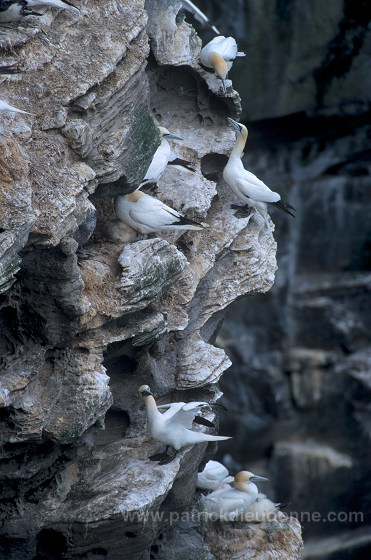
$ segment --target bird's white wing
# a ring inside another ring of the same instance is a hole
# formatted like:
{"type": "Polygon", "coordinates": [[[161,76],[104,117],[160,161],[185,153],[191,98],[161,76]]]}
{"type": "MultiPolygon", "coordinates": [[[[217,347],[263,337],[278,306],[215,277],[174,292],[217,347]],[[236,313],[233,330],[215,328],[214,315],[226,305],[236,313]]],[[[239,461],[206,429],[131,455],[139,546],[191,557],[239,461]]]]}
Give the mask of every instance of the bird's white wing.
{"type": "Polygon", "coordinates": [[[177,402],[179,403],[171,403],[157,406],[158,409],[161,413],[164,409],[163,416],[166,419],[170,418],[186,403],[182,402],[177,402]]]}
{"type": "Polygon", "coordinates": [[[189,0],[182,0],[182,5],[184,9],[185,9],[194,15],[195,19],[204,25],[208,26],[209,27],[217,34],[219,34],[219,30],[213,25],[211,23],[205,14],[194,4],[189,0]]]}
{"type": "Polygon", "coordinates": [[[187,403],[174,413],[169,420],[172,426],[176,426],[177,425],[184,428],[191,429],[195,416],[201,411],[202,407],[208,404],[204,402],[191,402],[187,403]]]}
{"type": "Polygon", "coordinates": [[[252,173],[247,170],[244,170],[244,173],[239,175],[236,179],[236,184],[239,191],[246,197],[259,202],[275,202],[280,199],[280,195],[274,192],[266,185],[252,173]]]}
{"type": "Polygon", "coordinates": [[[146,174],[143,181],[154,180],[159,179],[165,169],[167,164],[169,160],[170,152],[170,145],[166,142],[162,142],[155,152],[151,163],[147,170],[146,174]]]}
{"type": "Polygon", "coordinates": [[[27,4],[29,7],[44,6],[56,7],[58,8],[65,9],[74,10],[78,12],[80,10],[68,2],[64,2],[63,0],[27,0],[27,4]]]}
{"type": "Polygon", "coordinates": [[[153,197],[145,196],[135,203],[135,207],[130,208],[129,215],[134,222],[153,228],[158,229],[164,226],[175,224],[179,221],[180,215],[177,211],[169,207],[153,197]]]}
{"type": "Polygon", "coordinates": [[[229,473],[227,468],[219,462],[211,460],[207,462],[204,469],[202,473],[205,477],[211,480],[217,479],[222,480],[227,477],[229,473]]]}
{"type": "Polygon", "coordinates": [[[202,64],[209,67],[210,63],[209,56],[213,53],[217,53],[221,54],[222,46],[223,42],[226,38],[223,36],[218,36],[213,39],[203,47],[200,53],[200,60],[202,64]]]}
{"type": "Polygon", "coordinates": [[[234,38],[232,37],[228,37],[221,41],[218,47],[218,51],[221,56],[227,61],[232,61],[236,58],[237,54],[237,44],[234,38]]]}
{"type": "Polygon", "coordinates": [[[205,497],[203,501],[206,511],[224,514],[231,514],[232,516],[236,516],[244,511],[245,503],[243,498],[238,496],[235,490],[227,488],[222,488],[215,491],[205,497]]]}

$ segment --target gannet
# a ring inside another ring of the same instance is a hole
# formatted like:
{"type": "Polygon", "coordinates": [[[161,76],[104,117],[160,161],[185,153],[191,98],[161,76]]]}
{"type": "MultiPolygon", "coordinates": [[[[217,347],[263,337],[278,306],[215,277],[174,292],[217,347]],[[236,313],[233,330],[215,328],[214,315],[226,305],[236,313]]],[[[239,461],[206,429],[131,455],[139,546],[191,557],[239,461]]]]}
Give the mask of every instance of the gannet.
{"type": "Polygon", "coordinates": [[[267,481],[268,479],[264,477],[257,476],[248,471],[240,471],[234,478],[234,487],[228,487],[219,489],[203,497],[203,505],[205,511],[210,517],[224,521],[239,521],[243,515],[251,504],[256,501],[258,494],[258,489],[254,482],[267,481]]]}
{"type": "Polygon", "coordinates": [[[229,122],[236,132],[236,142],[228,161],[223,171],[223,176],[224,180],[234,193],[249,206],[253,206],[262,209],[262,203],[268,203],[295,217],[291,210],[295,210],[293,206],[283,201],[278,193],[274,192],[252,173],[245,169],[241,160],[248,134],[247,128],[243,125],[228,117],[229,122]]]}
{"type": "Polygon", "coordinates": [[[157,183],[164,171],[168,163],[178,160],[181,165],[182,164],[188,168],[189,168],[186,161],[178,159],[177,156],[171,148],[167,139],[182,140],[182,138],[172,133],[164,127],[159,127],[161,142],[154,155],[151,163],[139,188],[149,183],[157,183]]]}
{"type": "Polygon", "coordinates": [[[183,8],[190,12],[195,18],[198,21],[203,25],[208,27],[214,32],[218,35],[220,35],[220,33],[218,29],[212,24],[211,23],[205,14],[194,4],[189,0],[182,0],[182,4],[183,8]]]}
{"type": "Polygon", "coordinates": [[[164,453],[149,457],[153,460],[160,460],[161,465],[171,462],[179,449],[196,444],[212,441],[220,441],[230,439],[229,437],[211,435],[198,432],[192,430],[192,424],[196,416],[204,406],[209,404],[205,402],[173,403],[175,405],[179,404],[182,406],[171,406],[162,414],[158,409],[155,400],[148,385],[143,385],[138,388],[138,395],[142,397],[145,404],[147,414],[148,430],[151,436],[155,439],[165,444],[166,448],[164,453]],[[169,456],[168,451],[169,447],[175,448],[175,454],[169,456]]]}
{"type": "Polygon", "coordinates": [[[12,106],[6,102],[2,100],[0,100],[0,111],[10,111],[18,113],[26,114],[30,115],[31,113],[15,108],[17,107],[12,106]]]}
{"type": "Polygon", "coordinates": [[[231,37],[217,36],[204,47],[202,49],[200,53],[200,62],[205,66],[209,68],[213,68],[216,74],[221,78],[224,92],[226,91],[225,81],[230,70],[236,57],[243,57],[247,55],[242,52],[238,52],[237,44],[234,38],[231,37]]]}
{"type": "Polygon", "coordinates": [[[20,21],[25,17],[30,15],[41,16],[44,14],[33,11],[32,8],[45,6],[71,10],[80,11],[75,6],[66,0],[0,0],[0,23],[8,23],[20,21]]]}
{"type": "Polygon", "coordinates": [[[176,211],[159,200],[137,189],[130,194],[117,196],[114,203],[115,216],[140,233],[150,233],[165,230],[199,230],[204,229],[202,225],[186,218],[176,211]]]}
{"type": "Polygon", "coordinates": [[[271,521],[273,516],[277,515],[279,512],[281,516],[285,515],[279,511],[279,504],[276,504],[269,500],[265,494],[259,493],[256,500],[248,506],[243,515],[243,520],[247,522],[256,522],[271,521]]]}
{"type": "Polygon", "coordinates": [[[197,484],[197,488],[204,490],[213,491],[233,481],[233,477],[229,475],[229,471],[224,465],[217,461],[209,460],[202,471],[198,473],[197,484]]]}

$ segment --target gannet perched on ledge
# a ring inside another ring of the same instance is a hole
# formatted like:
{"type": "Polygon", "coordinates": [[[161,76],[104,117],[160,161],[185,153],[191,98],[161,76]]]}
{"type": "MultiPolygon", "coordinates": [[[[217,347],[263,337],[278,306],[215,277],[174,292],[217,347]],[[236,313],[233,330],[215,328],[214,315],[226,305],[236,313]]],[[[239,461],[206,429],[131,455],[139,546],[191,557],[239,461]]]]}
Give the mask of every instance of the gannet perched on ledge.
{"type": "Polygon", "coordinates": [[[20,21],[25,17],[29,15],[42,16],[43,14],[33,11],[32,8],[45,6],[63,9],[72,10],[79,12],[78,8],[66,0],[0,0],[0,23],[10,23],[20,21]]]}
{"type": "Polygon", "coordinates": [[[208,27],[218,35],[220,35],[220,33],[218,29],[212,24],[211,23],[205,14],[194,4],[189,0],[182,0],[182,4],[183,8],[191,13],[192,13],[196,20],[200,22],[203,25],[208,27]]]}
{"type": "Polygon", "coordinates": [[[203,225],[186,218],[176,211],[159,200],[138,190],[126,195],[120,195],[116,197],[114,205],[115,212],[117,217],[135,230],[145,234],[165,230],[203,230],[203,225]]]}
{"type": "Polygon", "coordinates": [[[225,81],[230,70],[236,57],[243,57],[247,55],[242,52],[238,52],[237,44],[234,38],[231,37],[217,36],[204,47],[202,49],[200,53],[200,62],[205,66],[209,68],[214,68],[215,73],[221,78],[224,92],[226,91],[225,81]]]}
{"type": "Polygon", "coordinates": [[[284,517],[284,515],[279,509],[280,504],[276,504],[269,500],[265,494],[259,493],[256,500],[248,506],[243,515],[243,521],[248,522],[256,522],[271,521],[273,517],[279,514],[284,517]]]}
{"type": "Polygon", "coordinates": [[[172,461],[176,455],[169,456],[167,452],[169,447],[173,447],[177,451],[181,448],[204,442],[226,440],[231,438],[223,436],[216,436],[193,431],[192,424],[196,416],[204,406],[209,404],[205,402],[173,403],[173,405],[182,405],[180,406],[171,406],[162,414],[158,409],[154,398],[148,385],[143,385],[138,388],[138,395],[142,397],[144,401],[147,413],[148,431],[153,438],[165,444],[166,448],[165,453],[152,456],[149,459],[156,460],[160,460],[161,465],[166,464],[172,461]]]}
{"type": "Polygon", "coordinates": [[[223,485],[231,483],[234,480],[232,476],[229,476],[229,471],[224,465],[217,461],[209,460],[202,471],[198,473],[197,484],[197,488],[204,490],[213,491],[219,488],[223,485]]]}
{"type": "Polygon", "coordinates": [[[18,113],[26,114],[30,115],[31,113],[15,108],[17,107],[12,106],[6,102],[2,100],[0,100],[0,111],[10,111],[18,113]]]}
{"type": "Polygon", "coordinates": [[[281,196],[277,193],[273,191],[252,173],[245,169],[241,160],[248,134],[247,128],[243,124],[239,123],[228,117],[229,122],[236,132],[236,143],[230,155],[228,162],[223,171],[223,176],[224,180],[234,193],[249,206],[253,206],[262,207],[261,203],[268,203],[295,217],[291,210],[295,210],[293,206],[281,200],[281,196]]]}
{"type": "Polygon", "coordinates": [[[258,494],[258,489],[254,482],[264,481],[268,481],[268,478],[257,476],[248,471],[240,471],[234,478],[234,487],[228,487],[219,489],[203,497],[203,504],[205,512],[209,514],[211,518],[219,519],[223,521],[236,521],[240,520],[251,504],[256,501],[258,494]]]}
{"type": "MultiPolygon", "coordinates": [[[[168,139],[183,140],[182,138],[172,133],[164,127],[158,127],[159,129],[161,141],[160,145],[155,152],[151,163],[139,188],[149,183],[157,183],[169,162],[173,162],[178,159],[176,155],[171,148],[168,142],[168,139]]],[[[186,161],[179,159],[179,163],[189,168],[186,161]]]]}

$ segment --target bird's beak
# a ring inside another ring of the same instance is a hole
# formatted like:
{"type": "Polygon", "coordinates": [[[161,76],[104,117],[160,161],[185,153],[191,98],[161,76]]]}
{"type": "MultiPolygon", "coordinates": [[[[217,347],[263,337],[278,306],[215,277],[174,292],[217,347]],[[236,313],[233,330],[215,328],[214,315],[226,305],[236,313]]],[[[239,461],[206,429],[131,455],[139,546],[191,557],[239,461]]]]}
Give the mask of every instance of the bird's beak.
{"type": "Polygon", "coordinates": [[[172,133],[167,133],[169,134],[164,134],[164,136],[166,139],[170,138],[176,140],[182,140],[184,139],[172,133]]]}
{"type": "Polygon", "coordinates": [[[256,482],[269,481],[269,479],[268,478],[255,475],[249,479],[251,480],[249,481],[256,482]]]}
{"type": "Polygon", "coordinates": [[[153,395],[150,391],[149,391],[145,390],[141,392],[137,391],[137,395],[140,397],[154,396],[153,395]]]}
{"type": "Polygon", "coordinates": [[[236,132],[240,133],[240,124],[236,121],[229,117],[227,117],[227,119],[230,125],[234,128],[236,132]]]}

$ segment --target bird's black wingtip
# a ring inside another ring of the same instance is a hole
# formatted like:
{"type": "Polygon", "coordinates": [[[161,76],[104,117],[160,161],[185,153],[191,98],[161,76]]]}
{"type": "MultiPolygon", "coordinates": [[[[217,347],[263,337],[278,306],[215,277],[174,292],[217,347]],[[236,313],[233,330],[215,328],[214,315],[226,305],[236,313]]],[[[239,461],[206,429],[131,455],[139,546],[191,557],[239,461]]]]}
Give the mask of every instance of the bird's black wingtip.
{"type": "Polygon", "coordinates": [[[286,213],[295,218],[296,217],[295,214],[292,213],[291,210],[295,211],[295,208],[290,204],[282,200],[278,200],[280,201],[269,203],[272,205],[286,213]]]}

